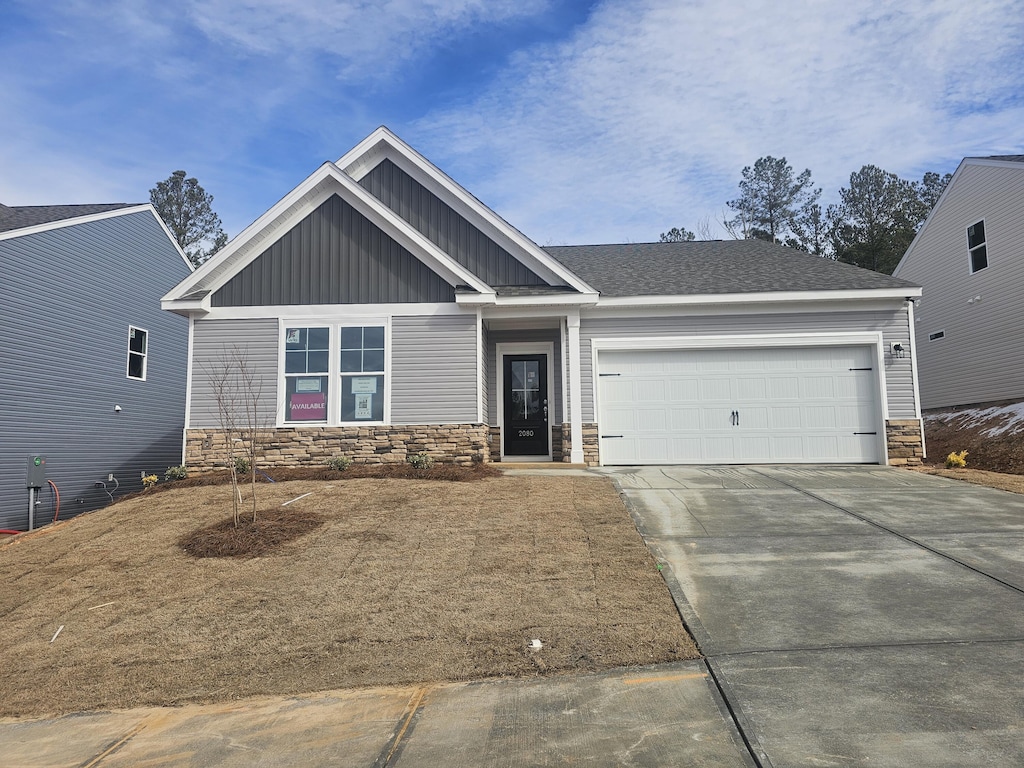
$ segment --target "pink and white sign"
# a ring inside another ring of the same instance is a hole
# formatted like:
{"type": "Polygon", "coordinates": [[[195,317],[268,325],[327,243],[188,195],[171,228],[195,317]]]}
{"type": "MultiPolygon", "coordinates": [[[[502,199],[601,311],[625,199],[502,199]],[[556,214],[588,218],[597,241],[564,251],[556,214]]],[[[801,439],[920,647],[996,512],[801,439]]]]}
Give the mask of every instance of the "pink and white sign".
{"type": "Polygon", "coordinates": [[[324,421],[327,417],[326,393],[295,393],[290,396],[289,405],[289,420],[293,421],[302,420],[309,420],[324,421]]]}

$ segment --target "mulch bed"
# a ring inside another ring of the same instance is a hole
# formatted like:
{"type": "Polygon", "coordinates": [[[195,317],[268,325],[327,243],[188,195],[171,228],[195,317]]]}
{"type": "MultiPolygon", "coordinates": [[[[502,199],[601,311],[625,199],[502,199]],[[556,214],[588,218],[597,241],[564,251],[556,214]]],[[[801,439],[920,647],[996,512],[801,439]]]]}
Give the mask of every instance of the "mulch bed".
{"type": "Polygon", "coordinates": [[[285,507],[261,511],[254,522],[248,512],[244,511],[237,525],[232,517],[188,533],[179,539],[178,544],[187,553],[195,558],[218,557],[255,557],[270,554],[289,542],[323,525],[326,519],[318,513],[297,513],[285,507]]]}

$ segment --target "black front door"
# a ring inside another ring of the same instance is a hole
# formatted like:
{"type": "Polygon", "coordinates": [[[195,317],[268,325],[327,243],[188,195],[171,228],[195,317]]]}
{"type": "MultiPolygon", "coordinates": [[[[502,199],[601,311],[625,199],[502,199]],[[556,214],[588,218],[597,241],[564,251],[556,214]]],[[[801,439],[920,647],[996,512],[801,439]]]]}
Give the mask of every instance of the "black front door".
{"type": "Polygon", "coordinates": [[[504,393],[503,454],[510,456],[549,456],[547,361],[547,355],[520,355],[504,355],[504,393]]]}

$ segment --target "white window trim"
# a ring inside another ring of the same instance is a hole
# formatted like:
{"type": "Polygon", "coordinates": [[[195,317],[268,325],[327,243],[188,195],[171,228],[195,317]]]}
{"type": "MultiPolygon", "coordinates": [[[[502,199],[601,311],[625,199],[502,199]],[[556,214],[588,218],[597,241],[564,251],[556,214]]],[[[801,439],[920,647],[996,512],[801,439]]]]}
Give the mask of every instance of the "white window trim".
{"type": "Polygon", "coordinates": [[[552,369],[552,362],[554,358],[554,342],[524,343],[496,343],[496,393],[497,421],[501,436],[500,453],[502,461],[521,461],[526,462],[549,461],[553,460],[552,429],[552,420],[554,400],[554,373],[552,369]],[[547,359],[547,399],[549,406],[548,431],[548,452],[546,458],[542,455],[523,457],[505,455],[504,401],[504,355],[517,355],[521,354],[545,354],[547,359]]]}
{"type": "Polygon", "coordinates": [[[352,316],[347,315],[342,317],[313,317],[303,316],[279,318],[278,339],[278,391],[280,395],[277,403],[276,426],[282,428],[310,428],[389,425],[391,421],[391,388],[392,330],[390,317],[352,316]],[[341,421],[341,389],[342,375],[353,375],[341,372],[340,353],[341,327],[383,326],[385,336],[383,421],[362,420],[345,422],[341,421]],[[286,417],[287,386],[285,370],[286,337],[285,330],[289,327],[327,327],[329,331],[329,364],[327,374],[312,374],[328,376],[327,421],[305,422],[289,421],[286,417]]]}
{"type": "Polygon", "coordinates": [[[148,361],[150,346],[150,334],[148,330],[135,325],[129,325],[127,341],[126,366],[126,378],[133,381],[146,381],[148,373],[148,361]],[[133,330],[137,332],[140,331],[145,334],[145,351],[141,353],[135,352],[131,350],[131,335],[133,330]],[[130,359],[133,354],[142,356],[142,377],[137,377],[131,376],[128,372],[130,369],[130,359]]]}

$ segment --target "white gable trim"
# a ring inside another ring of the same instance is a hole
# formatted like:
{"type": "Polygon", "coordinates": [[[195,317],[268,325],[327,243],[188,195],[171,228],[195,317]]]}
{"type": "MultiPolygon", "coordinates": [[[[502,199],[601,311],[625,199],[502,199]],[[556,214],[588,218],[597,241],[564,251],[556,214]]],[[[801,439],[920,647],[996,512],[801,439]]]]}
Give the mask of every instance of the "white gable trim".
{"type": "Polygon", "coordinates": [[[336,194],[453,286],[468,285],[481,295],[493,298],[494,292],[489,286],[459,264],[359,185],[333,164],[327,162],[249,227],[196,272],[193,278],[180,284],[164,298],[166,303],[174,303],[195,290],[206,290],[210,293],[201,301],[202,307],[208,308],[212,294],[258,257],[273,243],[332,196],[336,194]]]}
{"type": "Polygon", "coordinates": [[[337,165],[358,182],[382,161],[388,158],[492,239],[553,285],[566,284],[583,293],[596,292],[578,276],[545,252],[531,240],[485,205],[460,185],[382,125],[354,148],[337,161],[337,165]]]}

